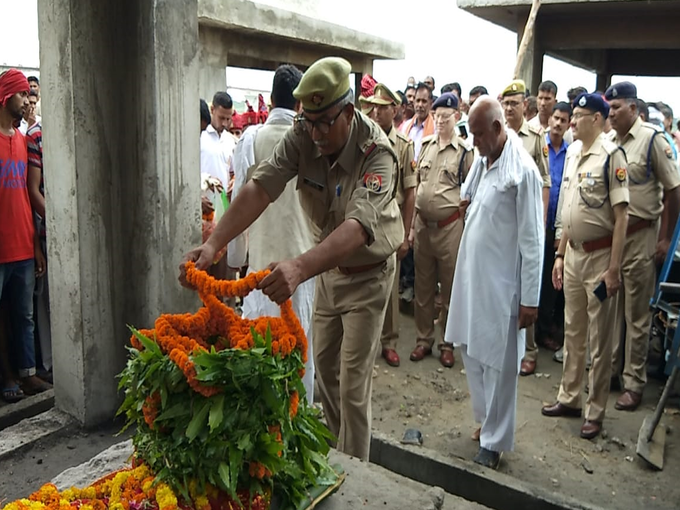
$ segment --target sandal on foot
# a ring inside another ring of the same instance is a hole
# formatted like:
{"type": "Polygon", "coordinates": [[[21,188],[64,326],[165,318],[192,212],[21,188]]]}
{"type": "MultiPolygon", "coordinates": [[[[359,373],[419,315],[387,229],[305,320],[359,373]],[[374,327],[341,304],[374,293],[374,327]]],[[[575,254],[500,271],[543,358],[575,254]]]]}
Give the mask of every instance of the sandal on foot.
{"type": "Polygon", "coordinates": [[[6,402],[11,404],[16,403],[20,401],[25,397],[24,393],[17,383],[12,386],[2,388],[2,399],[6,402]]]}

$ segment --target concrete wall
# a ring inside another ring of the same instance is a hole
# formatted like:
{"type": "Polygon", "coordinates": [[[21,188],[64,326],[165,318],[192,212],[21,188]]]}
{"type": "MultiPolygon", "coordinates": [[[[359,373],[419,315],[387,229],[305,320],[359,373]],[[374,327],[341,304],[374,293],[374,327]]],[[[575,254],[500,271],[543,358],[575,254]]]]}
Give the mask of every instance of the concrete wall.
{"type": "Polygon", "coordinates": [[[56,405],[88,426],[111,417],[119,404],[115,376],[124,366],[129,335],[126,324],[150,328],[160,312],[186,311],[194,306],[194,296],[177,284],[177,269],[183,252],[200,241],[198,137],[199,133],[197,59],[197,0],[120,0],[116,2],[91,2],[87,0],[39,0],[41,82],[48,227],[48,249],[56,405]]]}

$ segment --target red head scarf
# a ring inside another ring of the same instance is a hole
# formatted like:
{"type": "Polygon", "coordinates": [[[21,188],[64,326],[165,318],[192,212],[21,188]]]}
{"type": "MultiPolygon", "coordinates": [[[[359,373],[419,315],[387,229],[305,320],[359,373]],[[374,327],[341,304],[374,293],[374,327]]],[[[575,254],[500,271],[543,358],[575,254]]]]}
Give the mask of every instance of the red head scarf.
{"type": "Polygon", "coordinates": [[[362,77],[361,84],[361,91],[360,95],[364,97],[369,97],[373,95],[375,87],[378,82],[369,74],[367,74],[362,77]]]}
{"type": "Polygon", "coordinates": [[[29,92],[29,85],[27,79],[24,74],[16,69],[11,69],[0,76],[0,106],[4,107],[8,99],[17,93],[25,92],[29,92]]]}

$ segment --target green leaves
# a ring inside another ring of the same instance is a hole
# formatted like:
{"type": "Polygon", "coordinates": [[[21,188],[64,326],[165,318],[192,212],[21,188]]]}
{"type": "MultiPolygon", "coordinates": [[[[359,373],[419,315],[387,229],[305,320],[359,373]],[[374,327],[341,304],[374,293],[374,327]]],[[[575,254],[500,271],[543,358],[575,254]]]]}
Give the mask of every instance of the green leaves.
{"type": "Polygon", "coordinates": [[[188,441],[193,441],[202,431],[205,427],[206,416],[207,416],[211,406],[208,401],[204,400],[200,406],[199,410],[195,412],[193,417],[186,430],[186,437],[190,440],[188,441]]]}
{"type": "Polygon", "coordinates": [[[221,425],[224,417],[223,413],[224,401],[225,396],[223,394],[214,398],[210,408],[209,421],[210,432],[212,432],[221,425]]]}
{"type": "Polygon", "coordinates": [[[263,336],[253,332],[255,347],[248,351],[230,349],[195,352],[190,357],[196,370],[196,379],[206,385],[220,388],[221,392],[208,398],[194,392],[189,386],[183,373],[160,349],[154,341],[132,329],[142,346],[141,350],[131,349],[128,364],[120,376],[120,387],[126,394],[118,414],[126,414],[127,426],[136,425],[137,431],[134,440],[137,455],[146,461],[159,478],[181,493],[186,493],[188,480],[196,480],[200,488],[211,482],[234,497],[237,489],[245,488],[255,493],[273,484],[273,491],[283,499],[283,508],[295,508],[309,486],[333,476],[326,460],[330,433],[318,420],[317,412],[307,405],[299,372],[303,365],[300,354],[296,351],[286,358],[271,355],[273,339],[270,328],[263,336]],[[153,431],[146,424],[143,411],[146,399],[157,392],[160,396],[153,431]],[[272,475],[272,479],[259,480],[248,475],[250,462],[261,463],[272,475]],[[290,393],[298,390],[301,395],[298,413],[292,421],[289,415],[290,393]],[[283,442],[268,427],[280,426],[283,442]]]}

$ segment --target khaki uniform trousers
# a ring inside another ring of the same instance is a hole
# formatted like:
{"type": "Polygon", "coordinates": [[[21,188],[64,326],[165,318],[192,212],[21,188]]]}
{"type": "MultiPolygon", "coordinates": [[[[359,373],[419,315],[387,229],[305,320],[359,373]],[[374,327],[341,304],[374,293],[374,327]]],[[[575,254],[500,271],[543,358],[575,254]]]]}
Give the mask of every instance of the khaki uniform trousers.
{"type": "Polygon", "coordinates": [[[435,310],[435,297],[437,282],[441,283],[441,299],[442,305],[438,320],[441,332],[440,343],[444,344],[443,331],[446,326],[453,281],[459,248],[463,230],[463,222],[460,218],[441,228],[427,226],[419,217],[416,222],[416,227],[414,247],[415,281],[415,304],[414,311],[417,341],[417,345],[423,345],[432,348],[434,342],[435,328],[434,324],[435,310]]]}
{"type": "Polygon", "coordinates": [[[388,300],[383,327],[382,329],[381,342],[382,347],[394,350],[396,350],[399,333],[399,320],[400,316],[399,307],[399,289],[400,267],[400,262],[397,261],[394,281],[391,294],[388,300]]]}
{"type": "Polygon", "coordinates": [[[565,312],[563,373],[557,400],[564,405],[573,408],[581,408],[582,380],[585,372],[587,344],[589,344],[592,362],[588,377],[590,389],[586,403],[585,416],[586,420],[603,422],[610,389],[612,340],[611,329],[615,312],[615,298],[608,298],[602,303],[594,293],[595,288],[600,284],[600,278],[609,266],[611,249],[603,249],[588,253],[568,246],[565,256],[564,279],[565,312]]]}
{"type": "Polygon", "coordinates": [[[641,394],[647,381],[646,369],[652,313],[648,307],[654,292],[656,279],[656,270],[654,258],[658,233],[658,221],[657,224],[634,233],[625,239],[622,266],[622,289],[617,295],[616,315],[614,320],[612,364],[614,373],[618,373],[623,359],[623,381],[625,389],[641,394]]]}
{"type": "Polygon", "coordinates": [[[317,277],[313,324],[313,347],[320,398],[330,431],[338,438],[337,450],[367,461],[369,456],[372,416],[371,412],[372,376],[375,359],[380,343],[380,336],[389,295],[394,278],[396,256],[392,254],[382,266],[362,273],[343,275],[337,268],[326,272],[317,277]]]}

